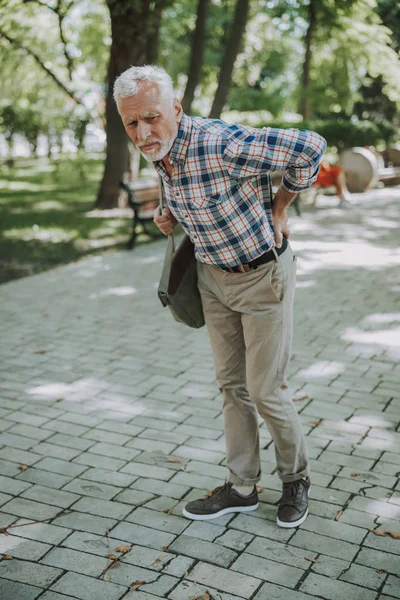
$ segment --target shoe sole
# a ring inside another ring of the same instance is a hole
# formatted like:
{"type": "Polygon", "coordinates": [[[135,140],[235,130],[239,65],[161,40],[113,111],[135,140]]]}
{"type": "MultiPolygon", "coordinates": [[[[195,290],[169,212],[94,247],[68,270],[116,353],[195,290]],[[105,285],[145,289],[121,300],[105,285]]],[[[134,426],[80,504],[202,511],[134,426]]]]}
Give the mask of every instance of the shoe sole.
{"type": "Polygon", "coordinates": [[[306,512],[301,518],[296,521],[292,522],[287,522],[281,521],[277,516],[277,525],[283,528],[293,528],[297,527],[303,523],[307,517],[308,515],[308,508],[306,512]]]}
{"type": "Polygon", "coordinates": [[[184,508],[183,507],[182,514],[187,518],[193,520],[212,520],[229,513],[244,512],[249,512],[258,509],[259,503],[250,506],[242,507],[237,507],[227,508],[220,511],[216,513],[205,515],[200,515],[193,513],[191,513],[184,508]]]}

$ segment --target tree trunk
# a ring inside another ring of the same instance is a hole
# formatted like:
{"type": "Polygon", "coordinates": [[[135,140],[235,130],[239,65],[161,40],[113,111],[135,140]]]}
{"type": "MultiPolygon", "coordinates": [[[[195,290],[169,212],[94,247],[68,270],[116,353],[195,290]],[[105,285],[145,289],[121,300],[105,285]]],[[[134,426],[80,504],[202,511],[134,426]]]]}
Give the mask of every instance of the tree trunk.
{"type": "Polygon", "coordinates": [[[199,0],[197,12],[196,26],[192,38],[190,62],[188,72],[188,78],[182,102],[182,106],[185,113],[189,114],[196,90],[201,78],[201,71],[203,62],[204,50],[206,35],[206,26],[210,4],[210,0],[199,0]]]}
{"type": "Polygon", "coordinates": [[[150,62],[149,57],[154,60],[161,17],[163,0],[106,0],[110,12],[112,41],[107,78],[106,117],[106,124],[107,146],[103,177],[97,196],[96,207],[101,209],[112,208],[118,206],[119,184],[129,167],[128,137],[125,131],[115,103],[113,99],[113,87],[116,77],[132,65],[139,66],[150,62]]]}
{"type": "Polygon", "coordinates": [[[235,62],[240,50],[242,40],[247,24],[249,9],[249,0],[237,0],[232,28],[223,60],[221,65],[217,89],[209,116],[211,118],[219,118],[226,101],[228,94],[233,70],[235,62]]]}
{"type": "Polygon", "coordinates": [[[310,105],[309,98],[310,78],[310,74],[312,55],[312,46],[316,24],[317,0],[310,0],[308,7],[308,21],[309,23],[305,40],[305,58],[303,66],[302,81],[302,92],[300,106],[300,111],[304,120],[310,119],[310,105]]]}

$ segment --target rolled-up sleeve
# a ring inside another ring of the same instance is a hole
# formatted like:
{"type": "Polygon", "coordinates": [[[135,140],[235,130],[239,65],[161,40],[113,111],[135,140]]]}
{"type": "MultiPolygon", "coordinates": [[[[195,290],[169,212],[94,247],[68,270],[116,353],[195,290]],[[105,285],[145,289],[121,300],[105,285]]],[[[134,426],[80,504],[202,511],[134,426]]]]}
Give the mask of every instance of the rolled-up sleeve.
{"type": "Polygon", "coordinates": [[[259,129],[244,128],[241,134],[240,129],[226,146],[223,157],[226,169],[232,177],[240,178],[258,175],[266,172],[283,171],[282,184],[285,189],[292,193],[296,193],[308,188],[316,179],[319,169],[319,164],[326,148],[326,140],[317,133],[307,130],[271,128],[259,129]]]}

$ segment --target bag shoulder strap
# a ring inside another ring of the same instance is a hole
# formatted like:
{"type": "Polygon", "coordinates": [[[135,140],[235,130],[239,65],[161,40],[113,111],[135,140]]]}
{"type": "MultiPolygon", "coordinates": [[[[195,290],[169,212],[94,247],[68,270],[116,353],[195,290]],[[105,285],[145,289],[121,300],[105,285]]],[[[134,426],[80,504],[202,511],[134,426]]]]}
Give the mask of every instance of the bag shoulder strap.
{"type": "MultiPolygon", "coordinates": [[[[159,200],[159,211],[161,216],[162,212],[162,211],[166,204],[165,201],[165,195],[163,182],[162,178],[158,173],[159,200]]],[[[167,252],[173,254],[175,250],[174,236],[173,233],[172,234],[168,236],[168,248],[167,252]]]]}

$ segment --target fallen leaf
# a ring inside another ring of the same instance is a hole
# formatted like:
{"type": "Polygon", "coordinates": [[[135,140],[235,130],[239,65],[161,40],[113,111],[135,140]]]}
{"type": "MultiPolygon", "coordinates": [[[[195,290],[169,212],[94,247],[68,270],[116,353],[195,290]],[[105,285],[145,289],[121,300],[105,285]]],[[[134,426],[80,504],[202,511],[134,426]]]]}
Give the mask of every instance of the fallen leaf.
{"type": "Polygon", "coordinates": [[[10,555],[2,555],[3,560],[9,560],[14,558],[10,555]]]}
{"type": "Polygon", "coordinates": [[[49,313],[48,312],[44,312],[43,315],[43,317],[48,317],[49,315],[49,313]]]}
{"type": "Polygon", "coordinates": [[[386,573],[389,572],[385,569],[376,569],[376,572],[382,574],[382,573],[386,573]]]}
{"type": "Polygon", "coordinates": [[[162,549],[164,551],[168,551],[168,546],[163,546],[162,549]]]}
{"type": "Polygon", "coordinates": [[[355,477],[360,476],[360,473],[356,472],[355,472],[351,474],[351,477],[355,477]]]}
{"type": "Polygon", "coordinates": [[[341,510],[339,511],[338,511],[335,517],[335,521],[338,521],[343,514],[343,511],[341,510]]]}
{"type": "Polygon", "coordinates": [[[169,515],[172,515],[173,509],[174,508],[167,508],[166,510],[165,508],[163,512],[169,515]]]}
{"type": "Polygon", "coordinates": [[[400,535],[397,533],[389,531],[386,531],[384,532],[392,538],[395,539],[400,539],[400,535]]]}
{"type": "Polygon", "coordinates": [[[304,559],[310,562],[317,563],[321,562],[319,560],[307,557],[304,557],[304,559]]]}
{"type": "Polygon", "coordinates": [[[26,465],[21,464],[21,465],[18,466],[18,469],[23,472],[27,470],[29,467],[26,465]]]}
{"type": "Polygon", "coordinates": [[[46,354],[47,352],[47,350],[37,350],[32,353],[36,354],[46,354]]]}
{"type": "Polygon", "coordinates": [[[207,593],[209,592],[205,592],[205,593],[194,598],[193,600],[211,600],[211,596],[207,593]]]}
{"type": "Polygon", "coordinates": [[[119,546],[116,548],[116,552],[126,553],[130,551],[132,547],[128,546],[125,546],[121,545],[123,546],[119,546]]]}
{"type": "Polygon", "coordinates": [[[370,529],[369,531],[378,536],[385,537],[387,535],[385,531],[378,529],[370,529]]]}
{"type": "Polygon", "coordinates": [[[106,558],[110,559],[111,560],[117,560],[118,558],[119,557],[114,554],[109,554],[105,556],[107,557],[106,558]]]}
{"type": "Polygon", "coordinates": [[[8,536],[9,534],[9,533],[5,527],[4,529],[2,529],[0,530],[0,534],[2,534],[8,536]]]}
{"type": "Polygon", "coordinates": [[[130,439],[133,440],[135,439],[135,436],[130,436],[130,439]]]}
{"type": "Polygon", "coordinates": [[[213,491],[211,490],[207,490],[205,494],[205,497],[210,497],[213,493],[213,491]]]}
{"type": "Polygon", "coordinates": [[[166,462],[175,463],[181,463],[181,460],[177,458],[171,458],[166,462]]]}
{"type": "Polygon", "coordinates": [[[323,419],[320,419],[316,421],[311,421],[311,425],[312,424],[316,426],[319,426],[321,424],[322,420],[323,419]]]}
{"type": "Polygon", "coordinates": [[[58,397],[60,398],[57,398],[55,402],[58,403],[64,400],[64,398],[62,397],[58,397]]]}
{"type": "Polygon", "coordinates": [[[161,562],[162,564],[163,558],[167,558],[165,556],[161,555],[157,557],[151,565],[152,566],[156,566],[161,562]]]}
{"type": "Polygon", "coordinates": [[[262,486],[257,486],[257,488],[256,488],[258,493],[262,493],[264,491],[264,487],[262,486]]]}
{"type": "Polygon", "coordinates": [[[183,576],[183,579],[187,578],[189,573],[190,572],[186,571],[183,576]]]}
{"type": "Polygon", "coordinates": [[[133,582],[130,584],[130,588],[135,590],[139,588],[141,586],[147,583],[146,581],[142,581],[136,580],[138,581],[133,582]]]}
{"type": "Polygon", "coordinates": [[[120,565],[119,561],[115,561],[117,562],[113,562],[109,567],[109,569],[112,569],[118,567],[120,565]]]}
{"type": "Polygon", "coordinates": [[[303,401],[309,399],[309,395],[305,394],[307,395],[304,395],[300,397],[293,397],[293,401],[303,401]]]}
{"type": "Polygon", "coordinates": [[[377,376],[380,378],[384,377],[384,373],[381,373],[377,376]]]}
{"type": "Polygon", "coordinates": [[[108,582],[110,582],[111,578],[110,575],[106,574],[104,576],[104,580],[108,582]]]}
{"type": "MultiPolygon", "coordinates": [[[[185,471],[187,467],[187,466],[188,465],[184,464],[180,467],[180,471],[185,471]]],[[[195,472],[194,469],[193,471],[189,471],[191,472],[195,472]]]]}

